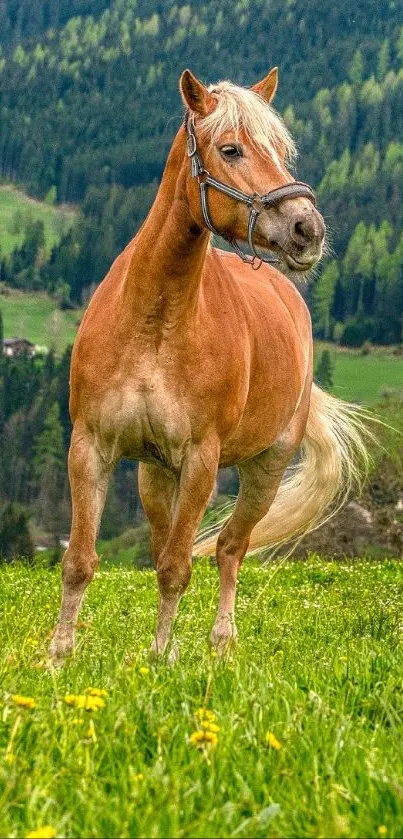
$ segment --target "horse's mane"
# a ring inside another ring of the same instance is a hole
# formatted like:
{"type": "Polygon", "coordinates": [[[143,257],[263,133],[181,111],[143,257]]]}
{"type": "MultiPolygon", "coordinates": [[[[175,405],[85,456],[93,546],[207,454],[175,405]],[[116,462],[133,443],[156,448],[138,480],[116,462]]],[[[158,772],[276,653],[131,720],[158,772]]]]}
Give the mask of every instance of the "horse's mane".
{"type": "Polygon", "coordinates": [[[228,81],[222,81],[217,84],[210,86],[209,91],[217,100],[217,106],[210,114],[198,122],[199,130],[202,134],[209,135],[211,144],[215,144],[225,132],[233,130],[237,136],[242,128],[249,140],[258,148],[272,157],[276,163],[280,163],[279,159],[293,161],[296,156],[296,149],[295,144],[283,121],[258,93],[253,90],[239,87],[228,81]]]}

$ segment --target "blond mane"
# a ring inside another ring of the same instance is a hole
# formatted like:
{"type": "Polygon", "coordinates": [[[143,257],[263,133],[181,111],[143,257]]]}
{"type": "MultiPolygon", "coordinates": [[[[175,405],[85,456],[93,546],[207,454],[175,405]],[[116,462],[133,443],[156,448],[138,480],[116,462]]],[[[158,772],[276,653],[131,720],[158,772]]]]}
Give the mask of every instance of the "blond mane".
{"type": "Polygon", "coordinates": [[[296,157],[296,146],[283,121],[265,100],[253,90],[239,87],[228,81],[222,81],[217,84],[209,86],[209,91],[217,100],[217,106],[212,113],[202,119],[198,124],[201,135],[209,135],[211,144],[216,144],[224,133],[228,131],[234,131],[237,138],[241,128],[252,144],[264,153],[268,153],[276,163],[286,160],[292,163],[296,157]]]}

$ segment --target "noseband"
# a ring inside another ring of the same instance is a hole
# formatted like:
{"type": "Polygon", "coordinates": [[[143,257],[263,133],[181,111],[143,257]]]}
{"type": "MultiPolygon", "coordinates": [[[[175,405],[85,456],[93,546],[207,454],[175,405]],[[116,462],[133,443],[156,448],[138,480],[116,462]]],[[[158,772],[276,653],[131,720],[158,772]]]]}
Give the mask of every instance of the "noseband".
{"type": "Polygon", "coordinates": [[[233,247],[239,257],[246,263],[251,264],[252,268],[257,269],[264,263],[276,263],[276,259],[259,255],[256,250],[253,241],[253,236],[258,216],[264,210],[276,206],[286,199],[301,197],[307,197],[315,207],[316,203],[314,194],[310,186],[304,182],[296,181],[276,188],[262,195],[256,192],[248,194],[238,189],[225,184],[213,177],[204,166],[198,151],[194,123],[194,116],[186,112],[184,125],[187,136],[187,153],[191,163],[191,173],[193,178],[197,178],[200,190],[201,206],[204,220],[206,225],[213,233],[226,239],[233,247]],[[253,257],[243,252],[235,239],[230,238],[215,228],[211,220],[207,199],[207,186],[212,187],[234,199],[246,204],[250,209],[247,238],[253,257]]]}

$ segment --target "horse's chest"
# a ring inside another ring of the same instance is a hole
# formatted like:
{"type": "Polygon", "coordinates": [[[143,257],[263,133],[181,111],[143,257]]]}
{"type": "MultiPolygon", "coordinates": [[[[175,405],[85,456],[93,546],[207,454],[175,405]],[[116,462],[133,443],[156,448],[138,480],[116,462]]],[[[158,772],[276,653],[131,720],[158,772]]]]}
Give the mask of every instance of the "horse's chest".
{"type": "Polygon", "coordinates": [[[148,461],[157,461],[175,470],[179,469],[183,456],[183,452],[190,437],[190,423],[184,403],[166,385],[162,378],[155,376],[153,380],[127,385],[108,394],[103,407],[101,422],[102,436],[105,441],[109,440],[119,451],[120,455],[148,461]]]}

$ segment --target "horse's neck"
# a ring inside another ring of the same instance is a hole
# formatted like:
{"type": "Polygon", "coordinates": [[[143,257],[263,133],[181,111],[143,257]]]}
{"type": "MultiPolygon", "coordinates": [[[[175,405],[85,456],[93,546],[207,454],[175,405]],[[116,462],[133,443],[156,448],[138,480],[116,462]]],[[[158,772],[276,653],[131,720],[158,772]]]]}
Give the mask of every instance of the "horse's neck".
{"type": "Polygon", "coordinates": [[[186,175],[187,161],[184,136],[179,132],[172,147],[160,187],[150,212],[135,241],[135,245],[127,275],[125,293],[125,306],[129,303],[137,323],[142,322],[151,330],[162,326],[172,327],[193,316],[197,306],[200,282],[209,236],[208,232],[198,229],[189,211],[186,193],[186,175]]]}

